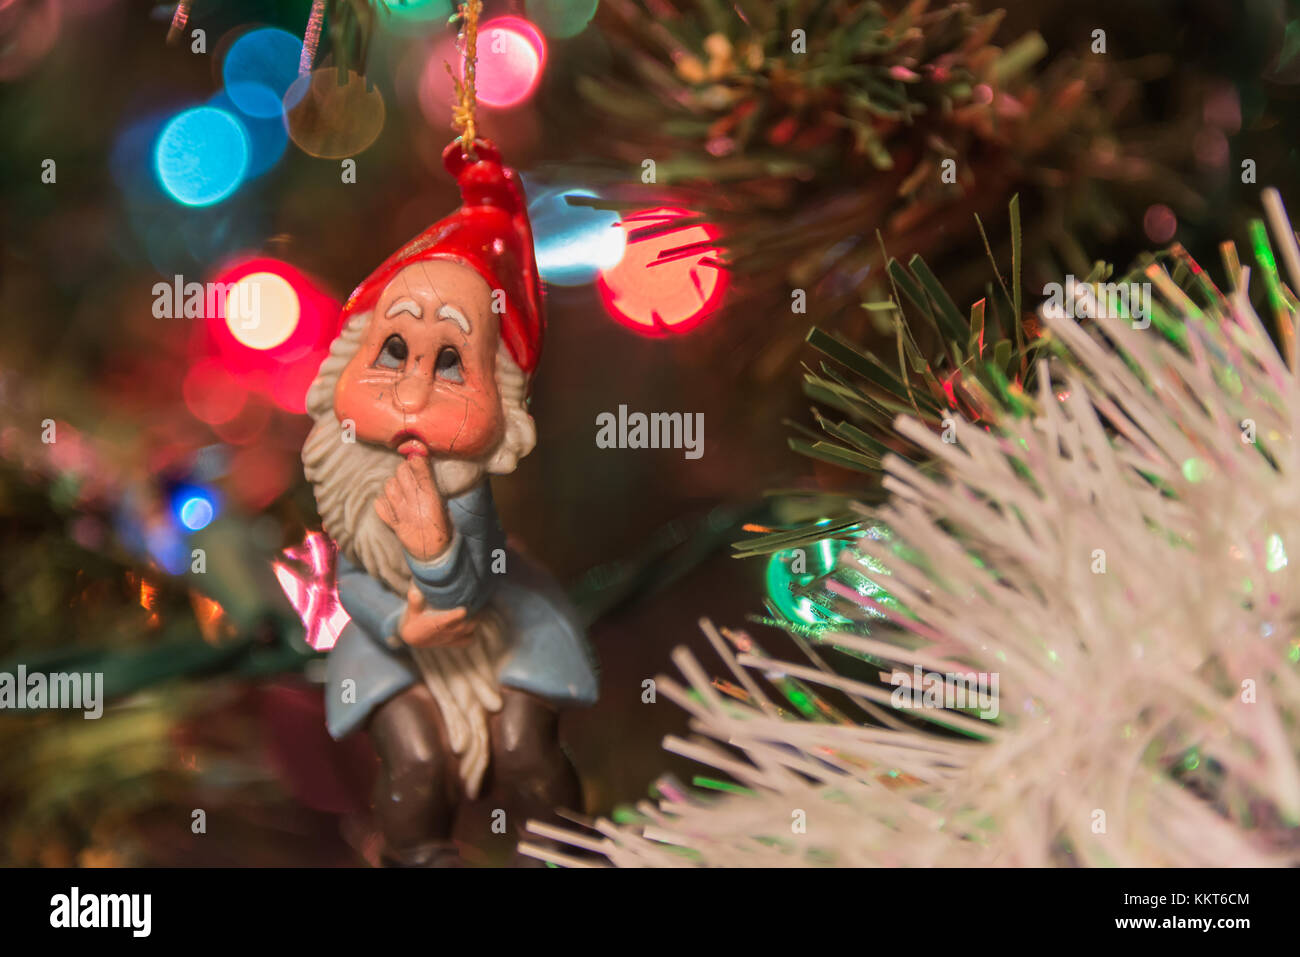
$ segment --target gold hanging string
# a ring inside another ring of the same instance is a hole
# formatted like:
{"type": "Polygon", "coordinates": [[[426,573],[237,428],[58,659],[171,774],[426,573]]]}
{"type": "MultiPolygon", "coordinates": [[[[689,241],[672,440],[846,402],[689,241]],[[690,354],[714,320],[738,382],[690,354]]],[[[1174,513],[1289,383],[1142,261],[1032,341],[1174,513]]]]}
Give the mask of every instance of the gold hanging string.
{"type": "Polygon", "coordinates": [[[458,101],[453,109],[452,126],[459,134],[463,152],[467,155],[472,155],[476,134],[476,120],[475,115],[476,103],[475,74],[477,55],[477,38],[478,22],[482,7],[482,0],[467,0],[459,6],[459,18],[463,25],[464,47],[464,81],[457,77],[450,64],[444,64],[453,82],[458,101]]]}

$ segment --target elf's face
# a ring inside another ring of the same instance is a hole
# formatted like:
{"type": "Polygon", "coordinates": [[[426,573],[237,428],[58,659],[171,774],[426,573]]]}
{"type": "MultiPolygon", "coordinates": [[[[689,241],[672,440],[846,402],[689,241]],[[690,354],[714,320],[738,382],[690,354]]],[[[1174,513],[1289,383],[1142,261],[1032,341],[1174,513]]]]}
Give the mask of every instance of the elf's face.
{"type": "Polygon", "coordinates": [[[431,260],[407,266],[392,279],[380,296],[363,335],[361,346],[340,376],[335,393],[335,413],[340,421],[353,420],[358,439],[391,448],[403,454],[463,459],[478,459],[496,448],[504,433],[504,417],[495,375],[499,318],[491,308],[491,290],[478,273],[466,266],[445,260],[431,260]]]}

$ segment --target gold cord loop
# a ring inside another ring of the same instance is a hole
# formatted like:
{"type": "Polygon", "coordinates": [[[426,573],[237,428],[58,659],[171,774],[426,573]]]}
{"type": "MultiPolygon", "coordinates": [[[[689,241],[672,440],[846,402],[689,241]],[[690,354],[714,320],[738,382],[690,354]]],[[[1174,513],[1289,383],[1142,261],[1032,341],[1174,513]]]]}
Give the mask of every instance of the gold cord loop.
{"type": "Polygon", "coordinates": [[[482,0],[467,0],[459,6],[458,16],[462,23],[464,46],[464,80],[459,79],[450,64],[444,64],[453,82],[458,100],[453,109],[452,126],[459,134],[463,154],[473,156],[473,147],[477,137],[475,112],[476,108],[475,73],[476,66],[478,21],[482,8],[482,0]]]}

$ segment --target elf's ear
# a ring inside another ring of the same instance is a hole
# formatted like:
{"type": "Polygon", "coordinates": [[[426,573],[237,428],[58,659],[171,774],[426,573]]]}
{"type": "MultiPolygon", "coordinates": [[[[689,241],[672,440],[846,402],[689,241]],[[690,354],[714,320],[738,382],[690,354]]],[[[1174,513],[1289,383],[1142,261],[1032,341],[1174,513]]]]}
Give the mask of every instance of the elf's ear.
{"type": "Polygon", "coordinates": [[[524,374],[510,357],[508,350],[502,345],[498,350],[497,379],[505,425],[502,438],[486,464],[489,474],[503,475],[512,473],[521,459],[530,453],[536,444],[536,428],[527,406],[527,395],[531,377],[524,374]]]}
{"type": "Polygon", "coordinates": [[[509,404],[505,410],[505,428],[503,438],[487,463],[486,468],[490,474],[503,475],[512,473],[517,467],[519,460],[527,456],[536,445],[536,430],[534,421],[522,402],[509,404]]]}

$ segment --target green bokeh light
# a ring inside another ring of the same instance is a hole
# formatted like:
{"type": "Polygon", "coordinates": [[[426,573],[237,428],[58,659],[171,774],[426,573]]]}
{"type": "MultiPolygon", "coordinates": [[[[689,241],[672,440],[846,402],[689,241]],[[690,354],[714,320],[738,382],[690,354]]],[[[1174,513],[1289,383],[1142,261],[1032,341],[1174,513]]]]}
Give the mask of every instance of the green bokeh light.
{"type": "Polygon", "coordinates": [[[384,7],[377,19],[378,23],[404,33],[424,32],[442,26],[446,26],[453,12],[452,0],[385,0],[384,7]]]}
{"type": "Polygon", "coordinates": [[[576,36],[584,31],[595,14],[598,6],[598,0],[525,0],[525,16],[547,36],[558,39],[570,38],[576,36]]]}

